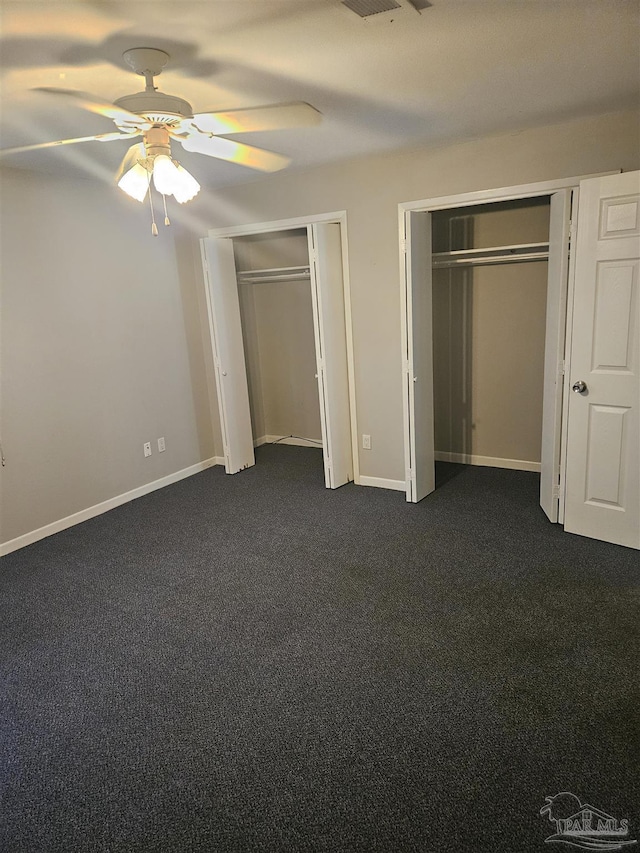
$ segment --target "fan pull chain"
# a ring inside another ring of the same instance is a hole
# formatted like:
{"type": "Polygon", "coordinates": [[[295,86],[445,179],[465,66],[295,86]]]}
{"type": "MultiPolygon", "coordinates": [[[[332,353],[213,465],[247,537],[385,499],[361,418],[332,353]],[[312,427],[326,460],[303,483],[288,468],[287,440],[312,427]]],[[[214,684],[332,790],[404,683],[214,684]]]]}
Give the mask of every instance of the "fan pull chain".
{"type": "Polygon", "coordinates": [[[166,197],[163,193],[163,198],[164,210],[165,218],[164,222],[165,226],[170,226],[170,220],[168,216],[167,209],[166,201],[166,197]]]}
{"type": "Polygon", "coordinates": [[[154,210],[152,201],[151,184],[151,177],[149,172],[148,177],[149,187],[148,194],[151,213],[152,223],[152,236],[158,236],[158,231],[157,226],[155,220],[154,210]]]}

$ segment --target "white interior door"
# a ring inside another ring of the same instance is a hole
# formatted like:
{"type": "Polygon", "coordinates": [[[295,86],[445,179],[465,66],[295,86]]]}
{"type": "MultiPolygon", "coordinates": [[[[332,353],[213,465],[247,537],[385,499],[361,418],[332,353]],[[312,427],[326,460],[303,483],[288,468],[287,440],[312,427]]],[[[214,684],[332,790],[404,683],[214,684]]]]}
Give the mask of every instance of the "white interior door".
{"type": "Polygon", "coordinates": [[[565,516],[565,529],[570,532],[631,547],[640,548],[640,439],[639,418],[640,374],[640,304],[639,293],[640,237],[640,171],[581,181],[576,254],[575,288],[572,330],[570,388],[576,392],[569,395],[565,516]]]}
{"type": "Polygon", "coordinates": [[[336,223],[316,223],[307,227],[308,234],[318,382],[322,436],[324,451],[325,483],[328,488],[337,488],[353,479],[353,463],[351,445],[351,433],[345,316],[343,268],[340,225],[336,223]]]}
{"type": "Polygon", "coordinates": [[[408,414],[408,420],[405,424],[405,454],[407,473],[407,501],[418,502],[435,489],[434,405],[433,400],[433,355],[431,213],[419,211],[405,213],[405,278],[406,286],[405,303],[407,336],[404,375],[405,409],[408,414]]]}
{"type": "Polygon", "coordinates": [[[540,505],[550,521],[557,522],[559,506],[560,459],[564,370],[563,365],[565,342],[569,244],[571,212],[571,190],[563,190],[552,195],[550,201],[550,225],[545,346],[540,490],[540,505]]]}
{"type": "Polygon", "coordinates": [[[232,474],[255,464],[247,379],[233,245],[232,238],[203,238],[201,243],[208,313],[213,351],[219,409],[224,451],[226,473],[232,474]]]}

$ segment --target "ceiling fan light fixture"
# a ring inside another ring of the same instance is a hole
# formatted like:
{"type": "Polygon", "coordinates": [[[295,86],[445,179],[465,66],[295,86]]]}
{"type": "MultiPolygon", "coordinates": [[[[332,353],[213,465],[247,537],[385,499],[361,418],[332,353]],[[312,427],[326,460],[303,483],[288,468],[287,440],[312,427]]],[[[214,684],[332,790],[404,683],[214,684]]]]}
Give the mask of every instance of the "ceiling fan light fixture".
{"type": "Polygon", "coordinates": [[[178,180],[174,188],[174,197],[181,205],[193,199],[197,195],[201,188],[196,179],[178,163],[177,169],[178,175],[178,180]]]}
{"type": "Polygon", "coordinates": [[[161,154],[154,158],[153,163],[153,180],[156,190],[163,195],[173,195],[175,187],[177,183],[177,168],[169,156],[161,154]]]}
{"type": "Polygon", "coordinates": [[[196,180],[189,172],[166,155],[162,154],[155,157],[153,163],[153,180],[156,189],[164,196],[173,195],[179,203],[184,203],[192,199],[200,191],[200,186],[196,180]]]}
{"type": "MultiPolygon", "coordinates": [[[[268,173],[285,168],[291,162],[289,157],[227,138],[225,134],[307,127],[318,124],[321,118],[320,112],[306,102],[286,103],[194,114],[191,104],[180,97],[159,92],[153,82],[171,58],[166,51],[151,47],[136,47],[124,51],[123,60],[139,75],[145,78],[145,91],[123,96],[114,102],[82,91],[51,87],[37,87],[36,91],[59,98],[114,122],[118,131],[0,149],[2,155],[91,141],[119,141],[142,137],[141,141],[130,146],[121,162],[115,179],[119,188],[139,202],[149,199],[153,234],[157,235],[150,180],[163,197],[166,225],[170,225],[166,207],[166,197],[171,194],[181,205],[194,198],[201,189],[196,179],[172,158],[171,141],[179,142],[185,150],[268,173]]],[[[341,0],[346,5],[357,4],[360,13],[373,14],[388,8],[395,9],[401,4],[429,5],[429,0],[341,0]]]]}
{"type": "Polygon", "coordinates": [[[149,174],[146,168],[139,162],[138,162],[119,179],[118,184],[119,187],[132,198],[142,203],[149,187],[149,174]]]}

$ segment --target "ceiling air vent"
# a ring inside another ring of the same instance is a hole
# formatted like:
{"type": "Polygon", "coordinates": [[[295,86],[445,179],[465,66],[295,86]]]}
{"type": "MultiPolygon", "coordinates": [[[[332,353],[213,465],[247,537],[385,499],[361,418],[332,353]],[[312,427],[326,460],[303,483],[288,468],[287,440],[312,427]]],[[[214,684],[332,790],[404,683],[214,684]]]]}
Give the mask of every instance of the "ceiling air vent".
{"type": "Polygon", "coordinates": [[[400,8],[400,4],[394,0],[341,0],[344,5],[359,16],[364,18],[373,15],[394,10],[400,8]]]}
{"type": "Polygon", "coordinates": [[[367,18],[384,13],[395,12],[395,10],[403,11],[409,9],[419,12],[433,5],[427,0],[341,0],[342,4],[362,18],[367,18]]]}

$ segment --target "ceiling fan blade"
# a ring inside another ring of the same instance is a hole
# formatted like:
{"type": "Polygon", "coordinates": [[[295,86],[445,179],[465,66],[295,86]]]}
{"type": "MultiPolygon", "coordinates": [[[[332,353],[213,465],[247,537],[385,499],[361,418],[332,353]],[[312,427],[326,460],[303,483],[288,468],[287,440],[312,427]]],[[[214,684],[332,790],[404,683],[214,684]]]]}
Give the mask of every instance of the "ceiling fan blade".
{"type": "Polygon", "coordinates": [[[89,141],[97,141],[106,142],[118,139],[130,139],[141,134],[137,133],[127,133],[111,132],[98,135],[67,139],[15,147],[0,150],[0,156],[4,155],[11,154],[72,144],[89,141]]]}
{"type": "Polygon", "coordinates": [[[291,161],[288,157],[221,137],[202,134],[193,134],[186,138],[176,135],[186,151],[203,154],[263,171],[272,172],[285,168],[291,161]]]}
{"type": "Polygon", "coordinates": [[[111,119],[119,126],[127,128],[134,127],[141,130],[149,129],[152,125],[148,120],[119,106],[92,95],[80,91],[46,87],[39,87],[34,90],[71,99],[80,107],[111,119]]]}
{"type": "Polygon", "coordinates": [[[140,142],[133,145],[128,149],[121,162],[116,174],[116,182],[140,160],[145,158],[145,147],[143,142],[140,142]]]}
{"type": "Polygon", "coordinates": [[[193,122],[201,131],[218,134],[240,133],[244,132],[274,130],[286,128],[311,126],[319,124],[321,120],[321,115],[312,105],[302,102],[287,104],[279,104],[260,107],[217,112],[199,113],[194,115],[193,122]]]}

